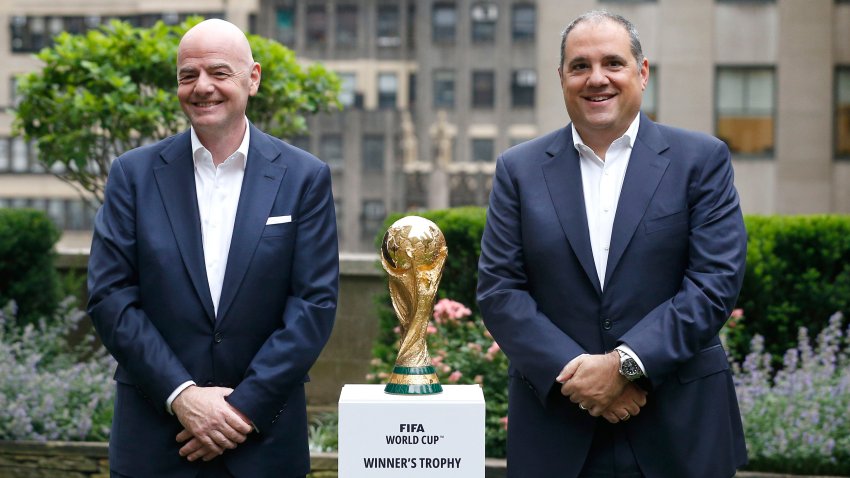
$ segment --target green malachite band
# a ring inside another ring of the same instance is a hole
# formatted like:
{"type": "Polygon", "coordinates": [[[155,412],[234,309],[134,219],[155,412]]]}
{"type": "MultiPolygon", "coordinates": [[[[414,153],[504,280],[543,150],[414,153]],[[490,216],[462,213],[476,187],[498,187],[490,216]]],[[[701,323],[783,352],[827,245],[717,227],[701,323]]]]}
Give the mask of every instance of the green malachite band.
{"type": "Polygon", "coordinates": [[[435,369],[433,366],[415,367],[407,367],[395,365],[393,371],[393,373],[405,375],[425,375],[435,373],[435,369]]]}
{"type": "Polygon", "coordinates": [[[400,384],[388,383],[385,387],[385,393],[405,395],[424,395],[441,393],[443,390],[439,383],[431,384],[400,384]]]}

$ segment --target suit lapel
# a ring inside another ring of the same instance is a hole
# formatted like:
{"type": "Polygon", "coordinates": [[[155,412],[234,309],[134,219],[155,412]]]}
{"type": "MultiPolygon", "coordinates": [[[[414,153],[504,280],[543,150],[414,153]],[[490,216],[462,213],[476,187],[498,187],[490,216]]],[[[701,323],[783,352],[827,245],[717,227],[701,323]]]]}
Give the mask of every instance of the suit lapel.
{"type": "Polygon", "coordinates": [[[190,135],[188,131],[177,136],[160,154],[165,163],[154,168],[154,175],[179,251],[194,287],[210,320],[214,319],[214,310],[209,288],[204,259],[201,227],[196,194],[190,135]]]}
{"type": "Polygon", "coordinates": [[[217,318],[221,319],[225,316],[238,291],[260,239],[287,168],[277,161],[280,151],[262,132],[251,124],[251,135],[248,155],[225,273],[217,318]]]}
{"type": "Polygon", "coordinates": [[[642,219],[669,164],[669,160],[659,154],[669,147],[653,122],[642,113],[640,128],[632,151],[621,192],[613,226],[605,279],[606,285],[609,281],[642,219]]]}
{"type": "Polygon", "coordinates": [[[567,126],[545,152],[550,156],[543,162],[542,167],[544,178],[560,224],[578,260],[597,292],[602,294],[591,248],[584,198],[581,171],[578,153],[573,145],[571,130],[567,126]]]}

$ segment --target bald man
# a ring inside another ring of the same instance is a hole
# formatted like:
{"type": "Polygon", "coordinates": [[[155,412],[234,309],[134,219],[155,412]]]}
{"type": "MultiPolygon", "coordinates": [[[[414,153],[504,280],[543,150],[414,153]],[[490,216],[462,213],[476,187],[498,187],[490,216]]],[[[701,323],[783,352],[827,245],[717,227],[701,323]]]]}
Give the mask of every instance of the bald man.
{"type": "Polygon", "coordinates": [[[242,30],[223,20],[206,20],[188,31],[180,41],[177,63],[177,96],[192,128],[163,141],[125,153],[112,163],[103,205],[96,216],[88,277],[90,296],[88,312],[101,339],[118,362],[114,416],[109,451],[112,477],[298,477],[310,472],[304,382],[330,334],[335,316],[338,287],[338,247],[329,167],[320,160],[257,129],[246,117],[247,100],[258,92],[262,71],[242,30]]]}

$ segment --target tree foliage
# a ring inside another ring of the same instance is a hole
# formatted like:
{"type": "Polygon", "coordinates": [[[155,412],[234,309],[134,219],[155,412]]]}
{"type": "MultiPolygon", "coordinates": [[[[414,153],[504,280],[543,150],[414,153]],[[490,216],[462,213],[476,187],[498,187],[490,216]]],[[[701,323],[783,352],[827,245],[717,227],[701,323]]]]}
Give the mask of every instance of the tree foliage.
{"type": "MultiPolygon", "coordinates": [[[[15,129],[29,140],[37,141],[40,161],[50,169],[60,162],[64,167],[60,177],[78,186],[100,201],[111,160],[125,151],[172,135],[188,127],[176,96],[176,57],[179,40],[185,31],[202,19],[196,17],[174,27],[160,22],[150,28],[137,28],[125,22],[115,21],[82,35],[59,34],[52,47],[42,50],[37,56],[44,64],[43,69],[19,77],[18,95],[21,99],[16,111],[15,129]]],[[[262,65],[262,78],[259,92],[249,103],[247,115],[258,126],[273,135],[288,138],[303,132],[306,127],[304,115],[338,107],[339,80],[319,63],[304,67],[298,63],[293,52],[275,41],[248,34],[255,60],[262,65]]]]}

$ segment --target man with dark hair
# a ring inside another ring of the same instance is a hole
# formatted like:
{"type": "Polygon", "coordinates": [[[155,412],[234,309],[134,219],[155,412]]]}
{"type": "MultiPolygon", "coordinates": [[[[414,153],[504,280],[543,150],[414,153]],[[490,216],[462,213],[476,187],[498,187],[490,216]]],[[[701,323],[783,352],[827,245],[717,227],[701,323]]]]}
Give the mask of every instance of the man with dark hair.
{"type": "Polygon", "coordinates": [[[649,72],[635,27],[621,16],[595,10],[576,19],[563,31],[558,72],[571,124],[564,128],[509,149],[498,157],[479,266],[478,299],[485,323],[510,360],[508,459],[508,476],[526,478],[573,477],[730,478],[747,461],[742,426],[731,373],[718,333],[733,308],[742,283],[746,252],[746,237],[727,146],[716,138],[654,123],[639,111],[649,72]]]}
{"type": "Polygon", "coordinates": [[[89,313],[105,347],[117,358],[115,411],[109,449],[110,470],[113,477],[296,477],[310,472],[304,385],[307,374],[329,337],[335,316],[338,286],[338,249],[329,168],[315,157],[266,134],[250,123],[245,115],[249,98],[258,92],[262,68],[253,59],[247,37],[236,26],[222,20],[207,20],[190,29],[179,42],[177,65],[177,96],[192,128],[163,141],[127,152],[112,163],[103,204],[96,217],[89,267],[89,313]]]}

